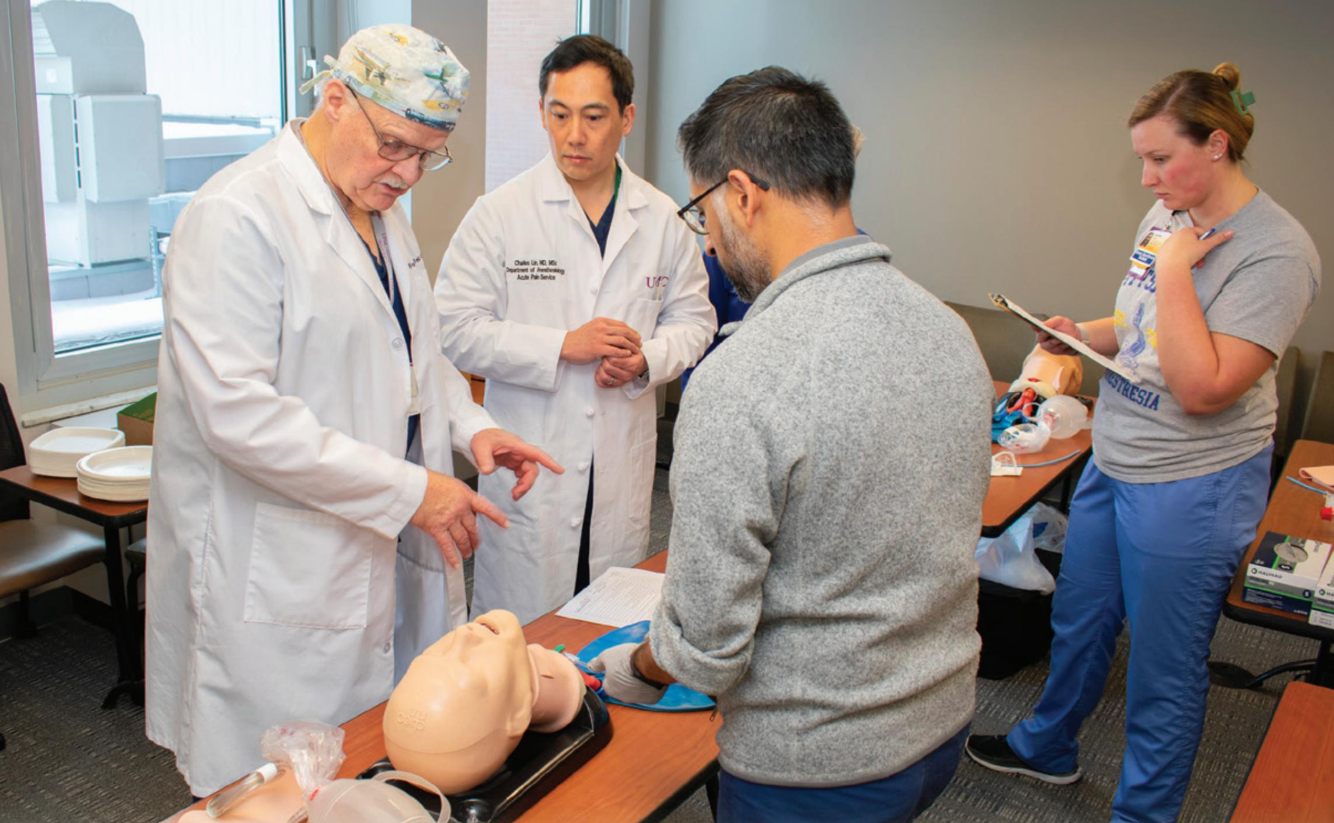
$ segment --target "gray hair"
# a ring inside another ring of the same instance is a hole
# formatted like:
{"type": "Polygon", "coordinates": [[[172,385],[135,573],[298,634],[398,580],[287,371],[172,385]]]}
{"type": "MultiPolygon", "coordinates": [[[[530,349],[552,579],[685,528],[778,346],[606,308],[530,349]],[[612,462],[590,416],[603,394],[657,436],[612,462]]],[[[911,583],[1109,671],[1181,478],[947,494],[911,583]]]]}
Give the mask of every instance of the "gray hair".
{"type": "Polygon", "coordinates": [[[822,201],[834,209],[849,203],[855,174],[854,130],[840,105],[824,83],[808,80],[784,68],[772,66],[726,80],[682,123],[677,136],[687,172],[695,182],[708,186],[725,178],[732,169],[739,169],[767,181],[776,191],[792,199],[822,201]]]}

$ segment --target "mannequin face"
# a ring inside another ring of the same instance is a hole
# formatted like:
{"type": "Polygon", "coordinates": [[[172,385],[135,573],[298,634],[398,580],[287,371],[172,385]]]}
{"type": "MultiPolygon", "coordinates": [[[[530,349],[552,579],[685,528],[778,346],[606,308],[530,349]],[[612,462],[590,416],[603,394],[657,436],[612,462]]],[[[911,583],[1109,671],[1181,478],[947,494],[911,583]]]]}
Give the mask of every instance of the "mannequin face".
{"type": "MultiPolygon", "coordinates": [[[[426,650],[412,665],[429,671],[430,702],[458,707],[460,716],[451,719],[451,738],[461,747],[481,735],[463,734],[463,727],[477,726],[477,731],[484,734],[500,727],[513,736],[521,735],[528,725],[533,689],[532,678],[524,637],[516,617],[509,612],[496,609],[450,632],[426,650]]],[[[409,683],[411,668],[400,687],[409,683]]]]}
{"type": "Polygon", "coordinates": [[[539,647],[527,647],[518,619],[510,612],[495,609],[445,635],[414,660],[386,706],[383,726],[386,748],[394,767],[424,776],[448,794],[473,788],[495,773],[513,751],[531,722],[537,731],[555,731],[570,722],[582,701],[583,683],[572,663],[557,654],[539,647]]]}
{"type": "Polygon", "coordinates": [[[448,794],[474,787],[495,772],[512,752],[529,724],[535,686],[533,669],[518,620],[513,614],[500,610],[489,612],[445,635],[414,660],[386,706],[383,727],[387,752],[394,767],[422,775],[448,794]]]}

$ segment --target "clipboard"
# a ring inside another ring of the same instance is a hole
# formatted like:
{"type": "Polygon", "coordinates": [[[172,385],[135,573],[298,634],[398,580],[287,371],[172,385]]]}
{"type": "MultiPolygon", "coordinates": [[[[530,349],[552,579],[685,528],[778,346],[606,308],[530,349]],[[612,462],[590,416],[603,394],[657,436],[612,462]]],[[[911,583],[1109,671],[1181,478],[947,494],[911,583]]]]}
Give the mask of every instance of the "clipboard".
{"type": "Polygon", "coordinates": [[[1017,304],[1009,300],[1000,294],[989,293],[989,297],[996,306],[1028,324],[1035,330],[1047,333],[1102,367],[1119,375],[1133,384],[1139,384],[1139,378],[1128,370],[1092,349],[1080,340],[1050,328],[1017,304]]]}

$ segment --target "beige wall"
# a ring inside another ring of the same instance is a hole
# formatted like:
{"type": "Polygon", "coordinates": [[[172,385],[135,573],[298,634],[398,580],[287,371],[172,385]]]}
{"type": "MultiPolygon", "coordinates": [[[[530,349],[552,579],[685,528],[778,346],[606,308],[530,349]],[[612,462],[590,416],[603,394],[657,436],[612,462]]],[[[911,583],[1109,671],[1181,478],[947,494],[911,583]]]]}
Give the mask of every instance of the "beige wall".
{"type": "Polygon", "coordinates": [[[412,190],[412,223],[433,283],[450,238],[469,208],[484,191],[486,162],[487,44],[487,8],[485,0],[412,0],[412,24],[442,40],[470,71],[471,92],[458,126],[449,139],[448,146],[455,160],[444,169],[428,173],[412,190]]]}
{"type": "Polygon", "coordinates": [[[576,0],[491,0],[488,4],[488,42],[491,48],[486,58],[489,83],[486,120],[488,149],[486,161],[486,190],[491,191],[539,162],[549,152],[549,141],[540,121],[538,80],[542,61],[558,41],[574,35],[576,26],[576,0]]]}
{"type": "MultiPolygon", "coordinates": [[[[1256,134],[1249,153],[1252,178],[1306,226],[1329,267],[1334,258],[1334,46],[1334,3],[1284,0],[1260,5],[1240,0],[1182,0],[1176,3],[1086,0],[952,0],[901,2],[838,0],[818,4],[799,0],[659,0],[654,3],[651,50],[653,111],[643,111],[637,127],[649,129],[648,176],[683,203],[686,188],[674,139],[677,126],[722,79],[774,63],[826,81],[866,136],[853,202],[858,225],[894,249],[894,263],[943,299],[982,306],[988,291],[1000,291],[1036,311],[1085,318],[1109,314],[1136,228],[1153,197],[1138,186],[1140,172],[1124,123],[1134,103],[1157,79],[1176,70],[1234,61],[1242,70],[1242,87],[1255,93],[1256,134]]],[[[1308,385],[1320,351],[1334,349],[1334,287],[1328,282],[1295,342],[1304,350],[1302,385],[1308,385]]]]}

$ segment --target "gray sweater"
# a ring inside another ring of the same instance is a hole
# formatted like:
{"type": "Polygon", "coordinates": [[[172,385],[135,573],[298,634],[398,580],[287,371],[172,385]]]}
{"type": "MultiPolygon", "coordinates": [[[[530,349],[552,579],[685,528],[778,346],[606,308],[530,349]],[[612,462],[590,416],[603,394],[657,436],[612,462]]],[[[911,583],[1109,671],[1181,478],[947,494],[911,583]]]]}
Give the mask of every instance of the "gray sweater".
{"type": "Polygon", "coordinates": [[[989,476],[989,420],[995,391],[968,327],[957,315],[889,264],[890,249],[862,237],[824,245],[795,261],[762,293],[738,328],[694,373],[676,426],[671,488],[675,508],[665,586],[649,635],[654,658],[666,671],[696,690],[716,696],[723,721],[717,737],[724,769],[753,782],[795,786],[843,786],[888,776],[915,762],[962,729],[972,718],[977,661],[975,548],[989,476]]]}

